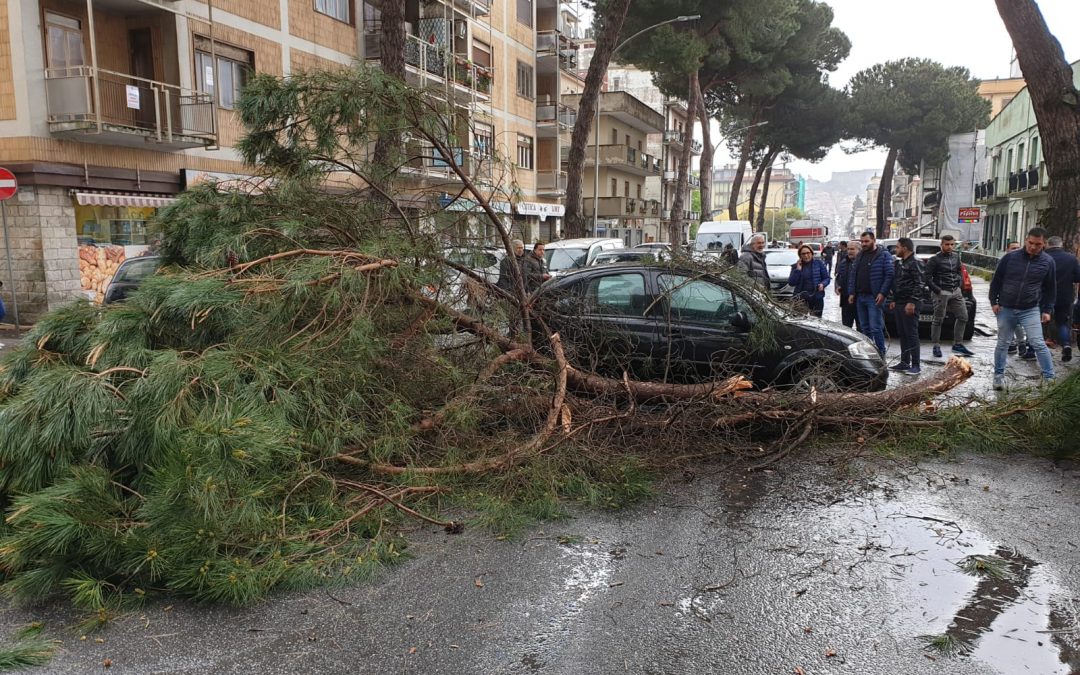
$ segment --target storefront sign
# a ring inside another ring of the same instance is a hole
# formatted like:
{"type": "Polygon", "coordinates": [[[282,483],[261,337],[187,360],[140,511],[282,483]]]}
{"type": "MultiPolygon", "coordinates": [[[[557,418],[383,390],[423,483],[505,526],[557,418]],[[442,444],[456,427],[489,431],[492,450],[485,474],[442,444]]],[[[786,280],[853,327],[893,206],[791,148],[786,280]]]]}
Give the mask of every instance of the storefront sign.
{"type": "MultiPolygon", "coordinates": [[[[517,202],[512,208],[510,202],[500,201],[494,201],[489,204],[496,213],[508,214],[515,212],[519,215],[530,216],[538,216],[542,222],[549,216],[562,217],[565,213],[565,206],[560,204],[528,202],[517,202]]],[[[479,211],[483,208],[478,202],[465,198],[455,199],[449,195],[443,195],[439,201],[441,207],[449,211],[479,211]]]]}
{"type": "Polygon", "coordinates": [[[545,221],[548,216],[561,217],[565,216],[565,206],[561,204],[526,202],[520,202],[516,204],[517,212],[522,215],[534,215],[539,217],[541,221],[545,221]]]}
{"type": "Polygon", "coordinates": [[[958,215],[958,222],[976,224],[980,222],[981,216],[981,209],[978,207],[960,207],[958,215]]]}
{"type": "Polygon", "coordinates": [[[126,85],[126,100],[127,108],[136,110],[140,109],[140,92],[138,86],[126,85]]]}

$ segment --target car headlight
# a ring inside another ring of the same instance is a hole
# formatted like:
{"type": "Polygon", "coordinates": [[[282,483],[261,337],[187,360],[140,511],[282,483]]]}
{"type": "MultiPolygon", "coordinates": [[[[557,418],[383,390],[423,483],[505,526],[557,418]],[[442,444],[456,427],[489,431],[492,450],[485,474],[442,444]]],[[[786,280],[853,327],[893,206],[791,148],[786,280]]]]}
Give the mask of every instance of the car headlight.
{"type": "Polygon", "coordinates": [[[880,358],[880,354],[874,345],[865,341],[859,340],[848,345],[848,349],[849,353],[852,358],[869,360],[880,358]]]}

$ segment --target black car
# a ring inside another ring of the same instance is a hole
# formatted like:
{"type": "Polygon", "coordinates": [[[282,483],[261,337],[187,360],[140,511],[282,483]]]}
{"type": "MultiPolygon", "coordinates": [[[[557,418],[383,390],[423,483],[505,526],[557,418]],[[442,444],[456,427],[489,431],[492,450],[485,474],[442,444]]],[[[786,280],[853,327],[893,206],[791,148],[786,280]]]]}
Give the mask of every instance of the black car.
{"type": "MultiPolygon", "coordinates": [[[[961,270],[963,279],[962,292],[967,311],[968,320],[965,329],[963,340],[967,341],[971,340],[974,334],[977,304],[966,267],[962,266],[961,270]]],[[[919,319],[919,338],[928,341],[931,337],[934,310],[933,301],[927,288],[925,299],[918,305],[919,319]]],[[[942,326],[941,339],[956,341],[953,334],[955,316],[947,310],[942,326]]],[[[893,312],[886,304],[884,311],[884,317],[886,332],[891,336],[899,336],[893,312]]]]}
{"type": "MultiPolygon", "coordinates": [[[[548,282],[534,295],[534,306],[548,328],[561,334],[568,358],[578,366],[619,378],[625,369],[637,379],[664,381],[701,382],[736,373],[748,375],[757,387],[776,386],[815,387],[820,390],[879,390],[885,387],[887,376],[885,365],[872,343],[866,337],[842,326],[790,312],[772,303],[768,298],[731,280],[666,266],[628,263],[586,268],[548,282]]],[[[537,322],[533,323],[539,345],[545,341],[537,322]]]]}
{"type": "Polygon", "coordinates": [[[141,284],[144,279],[155,274],[160,265],[160,256],[143,256],[127,259],[119,266],[111,280],[104,295],[103,304],[108,304],[120,301],[124,299],[141,284]]]}

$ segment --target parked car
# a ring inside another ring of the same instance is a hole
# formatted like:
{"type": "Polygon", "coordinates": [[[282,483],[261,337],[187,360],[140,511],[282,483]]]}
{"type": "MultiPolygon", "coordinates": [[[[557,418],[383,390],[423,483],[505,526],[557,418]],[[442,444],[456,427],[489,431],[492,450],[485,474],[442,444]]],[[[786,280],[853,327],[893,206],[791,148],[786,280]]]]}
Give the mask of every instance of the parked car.
{"type": "Polygon", "coordinates": [[[668,242],[646,242],[634,246],[634,249],[638,249],[652,251],[658,253],[658,259],[671,258],[673,250],[672,245],[668,242]]]}
{"type": "Polygon", "coordinates": [[[545,246],[545,259],[548,271],[552,277],[556,277],[576,269],[589,266],[594,258],[602,251],[624,248],[623,240],[611,238],[579,238],[562,240],[550,243],[545,246]]]}
{"type": "Polygon", "coordinates": [[[122,262],[112,277],[104,295],[103,304],[109,304],[123,300],[141,284],[143,280],[155,274],[161,263],[160,256],[143,256],[126,259],[122,262]]]}
{"type": "MultiPolygon", "coordinates": [[[[560,333],[569,359],[579,366],[620,378],[624,369],[642,380],[701,382],[736,373],[746,374],[758,387],[778,386],[827,390],[879,390],[885,387],[888,370],[873,344],[864,336],[842,326],[789,312],[760,294],[721,277],[705,276],[673,266],[629,264],[594,266],[556,278],[536,292],[534,305],[549,329],[560,333]]],[[[543,344],[545,336],[536,321],[536,344],[543,344]]]]}
{"type": "Polygon", "coordinates": [[[653,262],[665,259],[661,251],[654,249],[638,249],[617,249],[604,251],[596,255],[590,266],[609,264],[615,263],[634,262],[640,263],[645,262],[653,262]]]}
{"type": "MultiPolygon", "coordinates": [[[[974,320],[977,307],[977,302],[974,296],[971,279],[966,267],[962,263],[961,267],[962,279],[962,290],[968,317],[963,338],[966,341],[971,340],[974,334],[975,324],[974,320]]],[[[932,300],[927,290],[926,298],[918,305],[919,319],[919,333],[921,339],[930,339],[934,312],[932,300]]],[[[941,339],[946,340],[955,340],[953,332],[955,318],[952,312],[947,311],[942,326],[941,339]]],[[[886,306],[884,310],[885,326],[889,335],[896,336],[898,332],[892,310],[886,306]]]]}
{"type": "Polygon", "coordinates": [[[798,252],[794,249],[768,249],[764,251],[767,269],[770,279],[770,290],[774,298],[781,299],[789,299],[794,295],[794,290],[788,283],[792,265],[798,262],[798,252]]]}
{"type": "MultiPolygon", "coordinates": [[[[462,272],[448,268],[442,285],[432,284],[425,289],[428,295],[460,311],[485,305],[489,297],[487,289],[462,272]]],[[[500,264],[507,254],[505,249],[493,247],[479,247],[475,248],[459,247],[443,249],[443,256],[449,261],[469,269],[489,283],[494,284],[498,281],[500,264]]]]}

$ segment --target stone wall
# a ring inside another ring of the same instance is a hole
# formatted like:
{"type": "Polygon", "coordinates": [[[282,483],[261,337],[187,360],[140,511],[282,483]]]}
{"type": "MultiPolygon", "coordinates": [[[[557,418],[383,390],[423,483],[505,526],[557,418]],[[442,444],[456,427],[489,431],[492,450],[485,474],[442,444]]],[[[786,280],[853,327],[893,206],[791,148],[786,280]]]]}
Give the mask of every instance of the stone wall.
{"type": "MultiPolygon", "coordinates": [[[[23,186],[15,197],[6,202],[8,233],[21,324],[33,324],[48,311],[81,296],[80,289],[74,206],[66,188],[42,186],[23,186]]],[[[6,255],[0,254],[0,278],[4,283],[2,295],[7,311],[6,323],[14,322],[14,309],[6,255]]]]}

